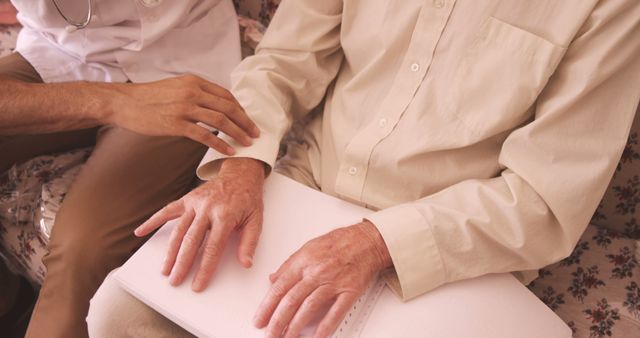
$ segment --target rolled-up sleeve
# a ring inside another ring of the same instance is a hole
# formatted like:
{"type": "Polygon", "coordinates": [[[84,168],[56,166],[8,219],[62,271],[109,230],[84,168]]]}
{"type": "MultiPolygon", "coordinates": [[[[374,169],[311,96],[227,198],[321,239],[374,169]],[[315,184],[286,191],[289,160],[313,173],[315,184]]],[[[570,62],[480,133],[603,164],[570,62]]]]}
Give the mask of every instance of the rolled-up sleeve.
{"type": "Polygon", "coordinates": [[[633,1],[613,3],[601,0],[574,39],[536,103],[534,120],[511,133],[503,143],[499,158],[502,174],[492,179],[463,181],[425,198],[379,211],[368,218],[380,231],[391,254],[403,298],[410,299],[445,283],[492,273],[535,270],[562,259],[570,254],[602,197],[624,148],[640,96],[640,7],[633,1]]]}
{"type": "MultiPolygon", "coordinates": [[[[296,119],[305,115],[321,102],[329,85],[335,78],[343,58],[343,54],[340,45],[340,30],[342,7],[342,1],[285,0],[281,4],[269,28],[257,49],[255,55],[244,60],[232,74],[232,92],[249,116],[261,130],[261,136],[249,147],[243,147],[222,133],[221,138],[236,149],[235,157],[245,157],[257,159],[273,167],[277,156],[281,140],[296,119]]],[[[217,171],[219,160],[227,157],[210,148],[198,168],[198,176],[203,179],[210,179],[217,171]]]]}

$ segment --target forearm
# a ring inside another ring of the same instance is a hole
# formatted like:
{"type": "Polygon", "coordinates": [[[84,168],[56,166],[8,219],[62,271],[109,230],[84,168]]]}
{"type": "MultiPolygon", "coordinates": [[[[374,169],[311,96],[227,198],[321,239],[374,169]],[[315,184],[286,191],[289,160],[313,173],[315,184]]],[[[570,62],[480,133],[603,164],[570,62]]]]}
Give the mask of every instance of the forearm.
{"type": "MultiPolygon", "coordinates": [[[[328,87],[337,75],[344,56],[340,43],[340,32],[338,28],[341,22],[342,1],[333,0],[321,2],[309,0],[284,2],[278,9],[282,17],[303,17],[307,18],[292,25],[288,20],[274,20],[270,25],[255,54],[242,62],[232,73],[232,92],[253,121],[257,124],[261,131],[260,137],[249,147],[236,148],[236,157],[248,157],[258,159],[271,168],[275,163],[282,138],[290,128],[294,121],[307,115],[324,97],[328,87]],[[297,32],[314,32],[300,36],[297,32]]],[[[216,176],[219,166],[218,161],[226,157],[215,151],[208,151],[198,169],[198,176],[205,179],[216,176]]],[[[220,138],[233,145],[229,137],[223,134],[220,138]]]]}
{"type": "Polygon", "coordinates": [[[103,123],[109,114],[109,98],[112,84],[81,82],[75,82],[52,84],[33,84],[0,77],[0,135],[46,133],[81,129],[93,127],[103,123]]]}

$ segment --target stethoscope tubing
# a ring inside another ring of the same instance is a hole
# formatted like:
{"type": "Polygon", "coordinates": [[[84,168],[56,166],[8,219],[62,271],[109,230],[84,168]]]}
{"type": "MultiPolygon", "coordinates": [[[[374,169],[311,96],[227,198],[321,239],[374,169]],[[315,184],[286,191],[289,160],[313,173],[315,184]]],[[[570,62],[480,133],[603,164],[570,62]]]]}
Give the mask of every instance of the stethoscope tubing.
{"type": "MultiPolygon", "coordinates": [[[[93,15],[93,11],[92,0],[86,0],[88,4],[88,8],[87,15],[85,19],[82,23],[77,23],[73,22],[66,16],[58,5],[55,0],[52,1],[56,9],[63,19],[70,25],[66,28],[68,32],[73,32],[87,27],[91,22],[93,15]]],[[[155,5],[150,5],[143,1],[141,2],[147,7],[152,7],[156,5],[162,1],[157,1],[155,5]]]]}
{"type": "MultiPolygon", "coordinates": [[[[79,23],[80,24],[71,21],[63,12],[58,5],[55,0],[52,0],[53,3],[56,9],[61,16],[70,26],[74,28],[73,30],[77,30],[82,29],[86,27],[90,24],[92,16],[93,16],[92,0],[87,0],[88,4],[87,16],[86,17],[84,21],[85,22],[79,23]]],[[[66,29],[69,30],[71,29],[66,29]]]]}

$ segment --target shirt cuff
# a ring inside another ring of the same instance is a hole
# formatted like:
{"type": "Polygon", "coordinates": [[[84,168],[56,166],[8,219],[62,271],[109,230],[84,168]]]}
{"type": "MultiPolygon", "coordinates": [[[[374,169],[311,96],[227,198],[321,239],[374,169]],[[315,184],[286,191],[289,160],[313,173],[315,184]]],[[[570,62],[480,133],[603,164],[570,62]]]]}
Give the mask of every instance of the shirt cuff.
{"type": "Polygon", "coordinates": [[[401,205],[379,211],[366,218],[375,225],[383,238],[391,256],[396,274],[387,272],[383,275],[389,286],[405,301],[413,298],[444,284],[446,278],[444,266],[434,237],[429,224],[415,208],[409,205],[401,205]]]}
{"type": "Polygon", "coordinates": [[[247,147],[243,146],[236,142],[226,134],[220,133],[219,137],[226,142],[236,150],[235,155],[231,156],[224,155],[213,149],[209,149],[200,163],[197,169],[196,173],[199,178],[203,180],[209,180],[216,176],[220,168],[221,160],[228,158],[252,158],[264,162],[267,166],[267,175],[271,171],[276,161],[280,145],[280,140],[263,132],[259,138],[253,140],[253,144],[247,147]]]}

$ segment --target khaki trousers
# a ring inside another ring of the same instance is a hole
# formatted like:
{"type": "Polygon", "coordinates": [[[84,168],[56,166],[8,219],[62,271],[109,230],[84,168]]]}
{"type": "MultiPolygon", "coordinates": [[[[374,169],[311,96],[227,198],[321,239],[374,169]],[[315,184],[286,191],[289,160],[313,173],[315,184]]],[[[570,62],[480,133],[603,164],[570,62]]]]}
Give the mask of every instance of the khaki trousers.
{"type": "MultiPolygon", "coordinates": [[[[206,151],[204,146],[184,138],[164,137],[148,137],[115,127],[106,126],[100,128],[52,134],[0,137],[0,171],[37,155],[68,150],[95,144],[93,152],[71,187],[57,216],[48,248],[48,253],[43,259],[47,272],[28,328],[27,337],[37,338],[48,337],[72,338],[88,336],[86,323],[89,301],[109,271],[121,265],[145,240],[133,236],[133,230],[153,213],[168,203],[179,198],[191,188],[196,167],[206,151]]],[[[0,76],[9,76],[22,81],[43,82],[34,68],[18,53],[0,59],[0,76]]]]}

